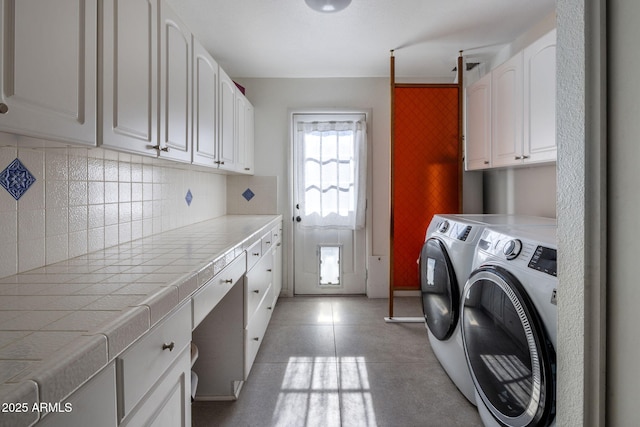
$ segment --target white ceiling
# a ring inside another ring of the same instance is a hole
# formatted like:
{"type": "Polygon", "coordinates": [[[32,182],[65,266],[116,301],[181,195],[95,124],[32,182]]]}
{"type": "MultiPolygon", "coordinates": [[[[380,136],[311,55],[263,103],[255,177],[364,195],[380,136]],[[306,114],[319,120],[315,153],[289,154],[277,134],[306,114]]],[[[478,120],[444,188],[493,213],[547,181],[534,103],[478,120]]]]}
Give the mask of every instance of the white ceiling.
{"type": "Polygon", "coordinates": [[[334,14],[323,14],[309,9],[303,0],[167,0],[173,9],[179,14],[194,34],[230,76],[235,78],[248,77],[388,77],[390,49],[395,49],[397,77],[454,78],[453,68],[460,50],[477,59],[486,59],[554,11],[555,0],[353,0],[349,8],[334,14]]]}

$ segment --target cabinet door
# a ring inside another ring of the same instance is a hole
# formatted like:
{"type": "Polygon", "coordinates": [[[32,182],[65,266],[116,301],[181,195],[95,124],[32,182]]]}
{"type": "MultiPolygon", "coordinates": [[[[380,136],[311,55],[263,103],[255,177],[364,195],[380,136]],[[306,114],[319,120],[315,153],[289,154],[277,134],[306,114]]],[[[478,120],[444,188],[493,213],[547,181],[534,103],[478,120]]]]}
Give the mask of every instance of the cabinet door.
{"type": "Polygon", "coordinates": [[[32,0],[2,0],[0,4],[1,34],[0,53],[0,130],[32,136],[91,145],[96,145],[97,41],[97,0],[60,0],[56,2],[32,0]]]}
{"type": "Polygon", "coordinates": [[[158,0],[104,0],[102,17],[102,68],[101,89],[102,121],[100,143],[106,147],[153,156],[157,156],[158,151],[152,147],[158,144],[158,68],[157,63],[158,41],[158,0]]]}
{"type": "Polygon", "coordinates": [[[465,137],[465,162],[467,170],[485,169],[491,166],[491,72],[476,82],[467,89],[467,105],[466,103],[467,115],[466,123],[467,131],[465,137]]]}
{"type": "Polygon", "coordinates": [[[513,165],[522,163],[522,135],[523,101],[522,52],[519,53],[492,71],[492,80],[491,85],[492,95],[491,99],[492,105],[492,167],[513,165]]]}
{"type": "Polygon", "coordinates": [[[235,107],[235,134],[236,160],[236,167],[238,172],[244,172],[244,165],[246,157],[246,106],[248,102],[242,93],[238,90],[236,90],[235,107]]]}
{"type": "Polygon", "coordinates": [[[556,105],[556,30],[554,30],[532,44],[524,50],[524,150],[525,162],[533,162],[554,161],[556,157],[556,123],[555,119],[556,105]]]}
{"type": "Polygon", "coordinates": [[[220,169],[234,170],[236,161],[235,156],[235,104],[236,100],[235,91],[236,91],[235,84],[227,74],[220,68],[220,93],[219,91],[220,113],[219,119],[220,131],[219,156],[218,160],[220,169]]]}
{"type": "Polygon", "coordinates": [[[217,129],[219,70],[219,66],[195,38],[192,40],[193,46],[193,81],[194,105],[193,142],[192,146],[193,154],[193,164],[216,167],[218,135],[217,129]]]}
{"type": "Polygon", "coordinates": [[[160,53],[160,61],[161,65],[160,76],[161,83],[160,96],[161,115],[160,120],[160,157],[186,162],[191,162],[191,85],[192,81],[191,68],[192,64],[191,35],[186,26],[167,4],[164,0],[161,4],[160,53]]]}
{"type": "Polygon", "coordinates": [[[190,348],[188,345],[178,357],[174,365],[167,370],[150,392],[133,412],[130,417],[124,420],[120,425],[130,427],[142,426],[157,427],[185,427],[191,425],[191,414],[190,393],[191,389],[190,360],[190,348]]]}
{"type": "Polygon", "coordinates": [[[254,108],[248,100],[246,103],[245,123],[244,160],[241,172],[252,175],[254,172],[254,146],[255,142],[254,121],[254,108]]]}

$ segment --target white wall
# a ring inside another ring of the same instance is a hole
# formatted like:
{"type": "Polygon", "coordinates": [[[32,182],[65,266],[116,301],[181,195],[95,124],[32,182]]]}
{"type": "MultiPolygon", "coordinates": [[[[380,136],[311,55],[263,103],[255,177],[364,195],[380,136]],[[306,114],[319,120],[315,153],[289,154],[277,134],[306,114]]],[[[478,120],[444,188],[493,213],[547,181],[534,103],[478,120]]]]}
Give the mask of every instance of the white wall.
{"type": "Polygon", "coordinates": [[[484,213],[501,213],[535,215],[556,218],[556,164],[522,168],[493,170],[484,173],[484,213]]]}
{"type": "MultiPolygon", "coordinates": [[[[638,385],[636,361],[638,356],[638,346],[624,346],[621,341],[607,350],[607,357],[613,356],[621,360],[629,357],[621,367],[619,384],[607,393],[609,422],[605,422],[604,411],[605,394],[604,377],[605,340],[604,319],[606,299],[605,286],[610,287],[611,281],[605,277],[607,256],[606,223],[607,184],[606,149],[606,53],[605,29],[605,0],[558,0],[557,88],[558,188],[557,206],[558,214],[558,350],[557,426],[618,426],[637,425],[637,405],[638,385]],[[627,396],[616,393],[635,389],[635,396],[625,403],[614,401],[627,396]]],[[[627,323],[634,318],[638,306],[630,299],[615,307],[615,315],[627,323]]],[[[633,247],[624,247],[631,261],[621,270],[632,280],[623,284],[633,289],[636,279],[633,247]]],[[[627,176],[638,175],[635,167],[619,172],[623,167],[612,170],[627,176]]],[[[625,114],[626,125],[637,124],[637,115],[625,114]]],[[[621,214],[635,221],[637,212],[623,210],[621,214]]],[[[627,30],[637,26],[630,13],[627,30]]],[[[629,100],[633,106],[637,93],[632,89],[629,100]]],[[[623,0],[629,5],[636,4],[636,0],[623,0]]],[[[630,327],[631,333],[637,337],[636,327],[630,327]]],[[[631,82],[634,71],[630,69],[628,75],[631,82]]]]}
{"type": "Polygon", "coordinates": [[[640,145],[637,140],[640,130],[639,109],[640,89],[635,82],[637,71],[640,66],[640,50],[630,47],[640,39],[638,20],[640,13],[640,3],[636,0],[611,0],[607,2],[608,28],[608,103],[608,127],[609,131],[607,145],[608,167],[608,205],[607,242],[608,252],[607,275],[607,425],[615,426],[638,425],[638,397],[640,393],[640,376],[638,366],[640,358],[640,333],[638,329],[638,305],[640,301],[640,287],[638,283],[638,254],[640,250],[640,229],[638,222],[640,215],[640,169],[637,162],[640,157],[640,145]]]}
{"type": "MultiPolygon", "coordinates": [[[[317,108],[371,110],[369,137],[372,145],[370,152],[372,163],[372,199],[368,202],[372,212],[371,237],[370,247],[373,255],[388,256],[389,238],[389,152],[390,130],[390,79],[380,78],[335,79],[237,79],[245,87],[247,97],[255,107],[255,175],[277,176],[278,180],[280,199],[278,212],[283,214],[285,219],[284,239],[289,239],[291,231],[291,222],[287,220],[291,215],[289,196],[289,171],[288,166],[290,139],[289,130],[290,125],[288,114],[291,110],[317,108]]],[[[388,296],[388,288],[382,283],[378,283],[379,289],[368,289],[369,296],[388,296]]],[[[291,291],[288,281],[284,288],[291,291]]],[[[286,266],[286,271],[290,271],[291,266],[286,266]]]]}
{"type": "Polygon", "coordinates": [[[164,231],[226,214],[226,176],[198,170],[189,166],[96,148],[65,148],[56,143],[4,133],[0,133],[0,172],[17,157],[35,177],[36,181],[17,202],[4,188],[0,188],[0,231],[2,238],[0,249],[0,277],[4,277],[164,231]],[[188,189],[193,195],[190,206],[185,199],[188,189]]]}

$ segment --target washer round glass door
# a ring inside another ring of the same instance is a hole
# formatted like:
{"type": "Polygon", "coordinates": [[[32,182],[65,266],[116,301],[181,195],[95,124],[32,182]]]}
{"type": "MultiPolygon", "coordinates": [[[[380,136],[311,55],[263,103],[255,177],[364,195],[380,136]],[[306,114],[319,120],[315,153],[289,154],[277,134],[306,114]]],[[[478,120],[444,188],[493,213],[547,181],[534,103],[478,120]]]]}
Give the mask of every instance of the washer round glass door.
{"type": "Polygon", "coordinates": [[[464,287],[461,320],[462,337],[468,365],[477,391],[487,408],[499,422],[508,426],[546,426],[555,417],[555,352],[545,332],[536,310],[523,287],[512,274],[498,266],[486,266],[473,271],[464,287]]]}
{"type": "Polygon", "coordinates": [[[445,340],[449,338],[457,325],[459,314],[459,291],[455,273],[445,246],[439,239],[431,238],[424,243],[421,253],[420,260],[421,290],[423,311],[427,325],[432,334],[439,340],[445,340]]]}

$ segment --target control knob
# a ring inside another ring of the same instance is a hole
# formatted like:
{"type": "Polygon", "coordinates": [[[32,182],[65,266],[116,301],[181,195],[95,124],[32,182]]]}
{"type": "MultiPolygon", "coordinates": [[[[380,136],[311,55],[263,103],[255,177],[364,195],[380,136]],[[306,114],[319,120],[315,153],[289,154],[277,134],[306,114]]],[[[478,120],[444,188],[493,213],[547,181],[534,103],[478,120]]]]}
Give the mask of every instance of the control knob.
{"type": "Polygon", "coordinates": [[[438,231],[441,233],[445,233],[449,228],[449,222],[450,221],[446,220],[441,223],[440,223],[438,227],[438,231]]]}
{"type": "Polygon", "coordinates": [[[518,239],[509,240],[505,245],[503,249],[503,253],[507,260],[512,260],[516,258],[520,254],[522,247],[522,242],[518,239]]]}

